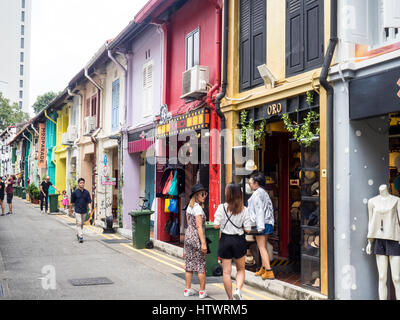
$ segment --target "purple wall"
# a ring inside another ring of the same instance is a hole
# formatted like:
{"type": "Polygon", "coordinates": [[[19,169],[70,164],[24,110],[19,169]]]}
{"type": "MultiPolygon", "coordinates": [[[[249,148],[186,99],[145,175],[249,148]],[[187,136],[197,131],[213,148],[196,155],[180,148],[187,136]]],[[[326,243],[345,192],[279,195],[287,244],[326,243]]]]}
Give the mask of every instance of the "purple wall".
{"type": "MultiPolygon", "coordinates": [[[[128,67],[128,101],[127,122],[128,132],[149,124],[154,122],[154,116],[159,114],[162,100],[162,60],[163,36],[155,25],[150,25],[132,44],[132,57],[128,67]],[[149,60],[153,60],[153,115],[146,118],[142,118],[142,112],[143,98],[142,94],[143,74],[143,67],[149,60]]],[[[123,227],[127,229],[131,229],[131,217],[128,212],[138,208],[140,189],[140,154],[129,154],[127,148],[127,138],[125,134],[124,140],[123,163],[124,186],[122,191],[123,201],[123,227]]]]}

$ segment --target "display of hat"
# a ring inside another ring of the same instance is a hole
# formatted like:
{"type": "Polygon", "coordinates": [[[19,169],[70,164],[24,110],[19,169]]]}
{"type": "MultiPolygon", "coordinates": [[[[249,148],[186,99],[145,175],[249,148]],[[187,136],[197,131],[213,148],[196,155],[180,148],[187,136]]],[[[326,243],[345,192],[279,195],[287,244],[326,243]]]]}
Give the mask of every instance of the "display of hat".
{"type": "Polygon", "coordinates": [[[205,187],[201,184],[196,184],[192,187],[190,197],[189,196],[190,200],[193,196],[194,195],[199,192],[203,191],[207,191],[205,187]]]}
{"type": "Polygon", "coordinates": [[[316,173],[313,171],[306,171],[305,173],[304,180],[306,184],[310,184],[314,182],[316,178],[316,173]]]}
{"type": "Polygon", "coordinates": [[[245,169],[246,171],[250,171],[252,172],[256,170],[257,170],[257,166],[255,164],[254,160],[250,159],[246,161],[245,165],[245,169]]]}
{"type": "Polygon", "coordinates": [[[291,207],[294,208],[299,208],[301,205],[301,201],[297,201],[293,202],[293,203],[291,207]]]}
{"type": "Polygon", "coordinates": [[[245,260],[245,264],[248,265],[254,265],[256,263],[253,256],[246,256],[245,260]]]}

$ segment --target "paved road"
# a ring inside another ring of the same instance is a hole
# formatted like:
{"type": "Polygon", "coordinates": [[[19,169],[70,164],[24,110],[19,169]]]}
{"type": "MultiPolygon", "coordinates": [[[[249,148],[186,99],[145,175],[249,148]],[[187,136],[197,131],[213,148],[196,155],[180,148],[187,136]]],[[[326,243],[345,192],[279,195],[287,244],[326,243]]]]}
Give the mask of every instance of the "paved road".
{"type": "MultiPolygon", "coordinates": [[[[41,214],[39,209],[23,200],[17,198],[13,201],[15,214],[0,218],[0,299],[13,300],[18,299],[31,300],[64,299],[68,300],[89,299],[100,300],[105,299],[132,300],[182,300],[186,299],[197,300],[198,296],[183,298],[184,281],[183,260],[168,255],[156,250],[138,250],[132,247],[131,242],[119,235],[102,234],[102,229],[91,226],[85,226],[84,235],[85,240],[83,244],[78,243],[76,236],[75,220],[64,215],[51,215],[41,214]],[[89,278],[105,278],[111,280],[112,284],[77,286],[72,285],[71,280],[89,278]]],[[[217,278],[209,278],[207,283],[208,299],[226,300],[221,277],[217,278]]],[[[250,300],[271,300],[277,298],[257,289],[245,286],[244,298],[250,300]]],[[[199,286],[195,284],[193,288],[199,291],[199,286]]]]}

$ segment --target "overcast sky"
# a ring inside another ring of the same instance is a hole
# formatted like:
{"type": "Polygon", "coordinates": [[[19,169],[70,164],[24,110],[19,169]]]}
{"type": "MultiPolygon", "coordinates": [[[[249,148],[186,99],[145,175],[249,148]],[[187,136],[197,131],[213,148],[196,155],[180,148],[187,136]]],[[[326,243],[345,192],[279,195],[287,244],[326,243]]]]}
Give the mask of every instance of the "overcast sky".
{"type": "Polygon", "coordinates": [[[68,83],[89,61],[97,51],[106,41],[115,37],[124,29],[148,0],[32,0],[32,17],[30,85],[30,107],[36,100],[37,96],[49,91],[62,91],[68,83]]]}

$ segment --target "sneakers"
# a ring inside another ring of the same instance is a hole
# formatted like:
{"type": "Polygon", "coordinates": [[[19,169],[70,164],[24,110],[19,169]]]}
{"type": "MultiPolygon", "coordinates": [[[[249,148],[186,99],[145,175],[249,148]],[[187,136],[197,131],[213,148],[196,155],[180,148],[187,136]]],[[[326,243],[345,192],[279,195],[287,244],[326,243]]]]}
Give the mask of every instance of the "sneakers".
{"type": "Polygon", "coordinates": [[[263,280],[274,280],[275,278],[274,274],[272,270],[272,269],[268,270],[265,270],[265,273],[261,276],[263,280]]]}
{"type": "Polygon", "coordinates": [[[192,289],[185,289],[184,292],[184,296],[186,297],[195,295],[195,291],[192,289]]]}
{"type": "Polygon", "coordinates": [[[77,234],[77,238],[79,243],[83,243],[83,237],[79,237],[77,234]]]}
{"type": "Polygon", "coordinates": [[[258,270],[255,274],[255,276],[262,276],[266,271],[265,267],[263,266],[262,266],[259,271],[258,270]]]}
{"type": "Polygon", "coordinates": [[[199,291],[199,298],[202,299],[206,298],[207,296],[207,292],[205,291],[199,291]]]}
{"type": "Polygon", "coordinates": [[[234,293],[233,294],[233,299],[236,300],[243,300],[243,298],[241,294],[241,291],[239,289],[235,289],[234,293]]]}

